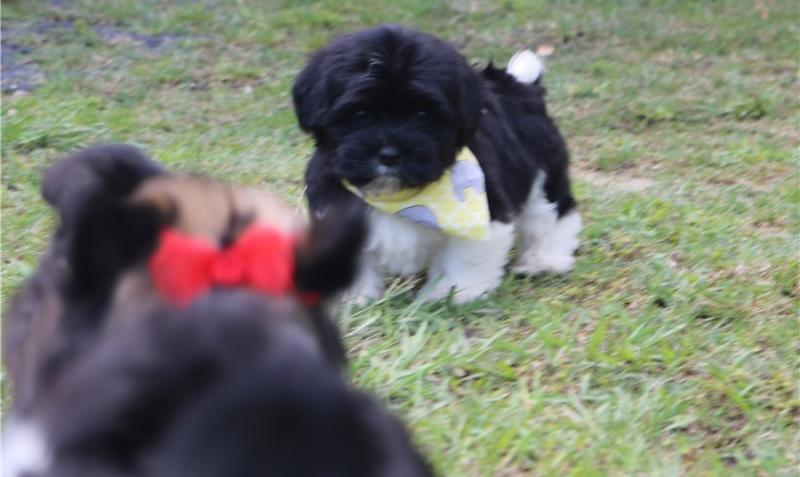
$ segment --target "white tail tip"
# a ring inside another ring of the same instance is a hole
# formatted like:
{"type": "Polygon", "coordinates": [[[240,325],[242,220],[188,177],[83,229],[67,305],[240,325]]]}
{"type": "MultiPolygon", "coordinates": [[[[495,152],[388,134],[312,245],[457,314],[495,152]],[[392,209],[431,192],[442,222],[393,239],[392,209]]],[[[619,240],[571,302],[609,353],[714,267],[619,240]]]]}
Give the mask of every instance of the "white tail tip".
{"type": "Polygon", "coordinates": [[[543,70],[543,62],[535,53],[530,50],[520,50],[512,56],[506,69],[508,73],[515,77],[516,80],[525,84],[530,84],[536,81],[540,76],[543,70]]]}

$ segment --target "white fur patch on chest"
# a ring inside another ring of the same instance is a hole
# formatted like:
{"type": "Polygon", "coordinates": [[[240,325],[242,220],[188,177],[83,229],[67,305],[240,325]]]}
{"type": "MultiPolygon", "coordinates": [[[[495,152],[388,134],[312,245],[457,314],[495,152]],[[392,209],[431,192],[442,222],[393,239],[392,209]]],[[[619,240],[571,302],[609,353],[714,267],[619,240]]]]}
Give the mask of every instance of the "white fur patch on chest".
{"type": "Polygon", "coordinates": [[[22,477],[29,475],[43,473],[48,469],[51,457],[45,438],[40,427],[33,422],[16,418],[11,418],[5,423],[2,435],[2,450],[0,454],[2,458],[1,475],[5,477],[22,477]]]}
{"type": "Polygon", "coordinates": [[[395,275],[410,276],[425,270],[430,262],[433,255],[444,243],[445,238],[441,232],[412,222],[396,215],[385,213],[372,209],[369,216],[369,238],[365,251],[373,256],[375,263],[383,272],[395,275]]]}

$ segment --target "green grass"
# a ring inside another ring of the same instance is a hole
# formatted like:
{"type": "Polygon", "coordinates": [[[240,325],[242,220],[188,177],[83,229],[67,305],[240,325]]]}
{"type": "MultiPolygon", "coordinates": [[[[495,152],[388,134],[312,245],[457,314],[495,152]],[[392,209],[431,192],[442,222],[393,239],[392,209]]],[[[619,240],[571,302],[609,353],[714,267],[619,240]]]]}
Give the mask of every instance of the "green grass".
{"type": "Polygon", "coordinates": [[[5,96],[2,115],[3,300],[34,266],[55,220],[38,196],[39,173],[60,154],[101,140],[138,143],[171,168],[204,172],[222,180],[273,187],[293,203],[301,203],[301,174],[312,145],[296,128],[288,91],[307,53],[337,35],[379,22],[405,22],[454,41],[471,60],[504,62],[518,47],[554,44],[546,76],[551,110],[563,129],[572,150],[576,192],[586,224],[577,268],[567,276],[507,280],[493,297],[464,307],[412,305],[411,282],[396,282],[385,300],[366,308],[347,310],[342,322],[352,360],[352,380],[375,394],[409,423],[415,438],[442,475],[577,475],[797,475],[800,408],[798,361],[798,257],[800,230],[800,112],[798,75],[800,9],[793,0],[731,1],[477,1],[378,0],[365,4],[349,0],[306,1],[162,2],[83,0],[60,3],[10,2],[2,6],[6,40],[34,48],[26,58],[36,63],[47,80],[30,94],[5,96]],[[152,51],[134,41],[106,42],[91,29],[98,24],[153,35],[171,35],[168,46],[152,51]],[[43,19],[73,19],[77,27],[9,36],[43,19]]]}

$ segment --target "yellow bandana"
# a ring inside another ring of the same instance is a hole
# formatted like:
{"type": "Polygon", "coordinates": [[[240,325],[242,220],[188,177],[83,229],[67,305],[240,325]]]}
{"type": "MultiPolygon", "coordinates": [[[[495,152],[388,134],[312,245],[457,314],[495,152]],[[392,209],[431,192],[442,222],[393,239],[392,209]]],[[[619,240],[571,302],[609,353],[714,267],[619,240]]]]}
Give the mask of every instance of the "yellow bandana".
{"type": "Polygon", "coordinates": [[[485,240],[489,238],[489,227],[490,217],[485,187],[484,174],[477,160],[468,148],[464,148],[458,156],[454,165],[444,173],[439,180],[419,187],[388,194],[378,194],[362,191],[346,181],[342,181],[346,188],[363,199],[367,204],[384,213],[396,214],[413,222],[443,231],[443,233],[464,239],[485,240]]]}

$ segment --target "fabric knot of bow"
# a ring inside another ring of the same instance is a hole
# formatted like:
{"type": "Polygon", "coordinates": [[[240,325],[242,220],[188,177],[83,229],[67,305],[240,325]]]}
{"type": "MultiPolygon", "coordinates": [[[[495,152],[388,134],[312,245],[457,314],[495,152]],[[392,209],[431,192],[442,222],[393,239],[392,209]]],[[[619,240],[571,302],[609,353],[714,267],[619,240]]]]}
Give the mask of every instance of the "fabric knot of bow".
{"type": "MultiPolygon", "coordinates": [[[[204,239],[191,236],[169,228],[161,232],[158,248],[149,261],[149,268],[155,287],[166,300],[177,306],[185,306],[214,287],[243,287],[272,296],[284,296],[297,293],[294,283],[294,252],[297,238],[277,230],[263,226],[253,225],[238,236],[236,240],[227,247],[221,248],[204,239]]],[[[308,305],[317,305],[320,296],[313,293],[298,293],[301,300],[308,305]]]]}

